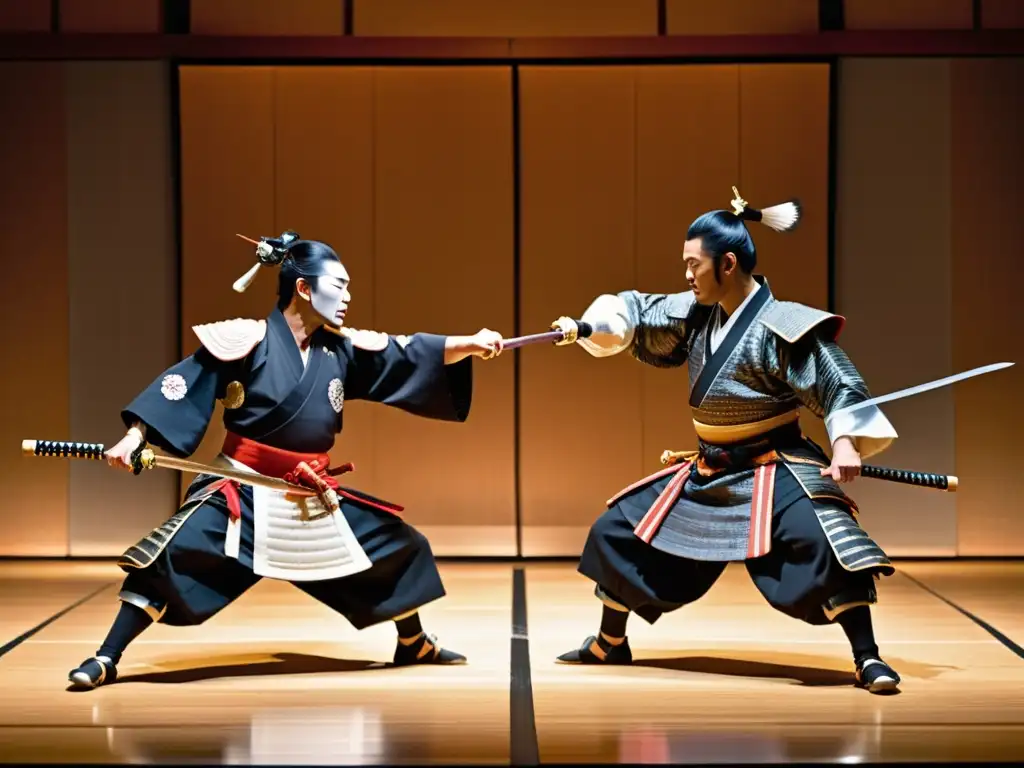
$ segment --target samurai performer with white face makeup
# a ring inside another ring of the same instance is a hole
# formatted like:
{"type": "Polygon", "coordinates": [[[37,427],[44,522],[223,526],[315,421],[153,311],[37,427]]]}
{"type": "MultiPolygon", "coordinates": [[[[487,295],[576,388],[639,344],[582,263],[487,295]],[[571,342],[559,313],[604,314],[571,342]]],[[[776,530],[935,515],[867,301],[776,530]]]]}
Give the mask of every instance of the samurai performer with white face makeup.
{"type": "Polygon", "coordinates": [[[328,454],[343,426],[344,401],[365,400],[388,405],[425,418],[462,422],[469,416],[472,390],[472,355],[490,360],[502,351],[503,338],[486,328],[471,336],[445,336],[421,333],[406,337],[342,327],[350,296],[348,274],[332,247],[288,233],[257,243],[258,263],[234,285],[242,292],[262,266],[280,266],[277,307],[264,319],[232,319],[194,327],[200,345],[193,354],[164,372],[121,412],[128,434],[105,455],[109,464],[130,470],[139,447],[147,442],[176,458],[188,457],[198,448],[220,400],[227,432],[217,465],[279,479],[315,490],[307,497],[205,474],[194,479],[178,512],[124,553],[118,563],[127,574],[120,592],[120,610],[98,652],[69,673],[74,686],[90,688],[116,681],[117,666],[126,647],[154,621],[176,626],[201,624],[216,614],[264,577],[288,581],[347,618],[358,629],[394,620],[398,635],[394,665],[462,663],[466,658],[441,646],[421,626],[418,608],[446,594],[427,538],[401,519],[402,507],[338,485],[335,477],[352,467],[331,468],[328,454]]]}
{"type": "Polygon", "coordinates": [[[874,637],[870,608],[877,600],[874,580],[895,571],[886,555],[858,524],[856,505],[839,486],[858,475],[862,458],[882,452],[898,435],[876,405],[843,414],[840,409],[871,398],[861,376],[836,341],[846,320],[839,316],[774,297],[764,276],[754,274],[757,252],[744,221],[758,221],[780,232],[794,228],[800,216],[799,204],[790,201],[761,211],[748,207],[734,187],[733,211],[717,210],[701,215],[690,225],[682,254],[690,290],[673,294],[643,293],[633,290],[598,297],[581,318],[593,328],[589,338],[579,338],[577,324],[565,316],[552,325],[566,334],[561,344],[577,343],[596,358],[626,352],[641,362],[660,368],[688,367],[691,411],[699,449],[689,454],[666,452],[662,460],[669,466],[617,493],[591,528],[578,569],[596,584],[596,596],[605,604],[599,633],[558,659],[565,663],[628,664],[633,660],[625,630],[630,611],[650,622],[705,595],[730,562],[743,562],[759,591],[775,610],[812,625],[840,624],[851,643],[858,685],[874,692],[895,690],[901,678],[880,656],[874,637]],[[802,433],[798,420],[801,406],[824,419],[832,446],[831,457],[802,433]]]}

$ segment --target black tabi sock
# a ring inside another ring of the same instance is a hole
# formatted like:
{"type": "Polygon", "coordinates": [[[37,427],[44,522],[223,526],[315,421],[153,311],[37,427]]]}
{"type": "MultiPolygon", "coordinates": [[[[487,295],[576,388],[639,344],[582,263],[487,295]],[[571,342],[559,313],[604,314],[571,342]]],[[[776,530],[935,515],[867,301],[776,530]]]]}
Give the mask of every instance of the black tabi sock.
{"type": "Polygon", "coordinates": [[[143,610],[134,605],[122,602],[117,616],[103,643],[97,652],[97,656],[104,656],[110,658],[115,665],[119,662],[122,654],[128,645],[148,627],[153,623],[152,618],[143,610]]]}
{"type": "Polygon", "coordinates": [[[418,612],[412,615],[396,621],[395,622],[399,637],[405,639],[409,639],[417,637],[423,630],[418,612]]]}
{"type": "Polygon", "coordinates": [[[842,627],[850,642],[855,662],[860,663],[868,658],[880,658],[873,631],[872,619],[869,606],[863,605],[848,610],[840,614],[836,620],[842,627]]]}
{"type": "Polygon", "coordinates": [[[629,616],[628,612],[617,610],[605,605],[603,611],[600,628],[600,632],[608,638],[617,639],[625,637],[627,620],[629,616]]]}

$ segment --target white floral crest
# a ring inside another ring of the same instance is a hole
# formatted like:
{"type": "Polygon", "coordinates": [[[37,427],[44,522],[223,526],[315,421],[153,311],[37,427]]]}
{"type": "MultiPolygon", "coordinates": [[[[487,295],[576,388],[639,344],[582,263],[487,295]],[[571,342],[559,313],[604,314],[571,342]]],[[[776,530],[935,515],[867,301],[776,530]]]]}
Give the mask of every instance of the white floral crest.
{"type": "Polygon", "coordinates": [[[188,390],[186,381],[180,374],[169,374],[163,378],[161,385],[161,391],[165,398],[172,401],[180,400],[184,398],[188,390]]]}
{"type": "Polygon", "coordinates": [[[331,380],[328,389],[328,396],[332,407],[336,413],[340,413],[343,409],[344,397],[344,388],[341,380],[337,378],[331,380]]]}

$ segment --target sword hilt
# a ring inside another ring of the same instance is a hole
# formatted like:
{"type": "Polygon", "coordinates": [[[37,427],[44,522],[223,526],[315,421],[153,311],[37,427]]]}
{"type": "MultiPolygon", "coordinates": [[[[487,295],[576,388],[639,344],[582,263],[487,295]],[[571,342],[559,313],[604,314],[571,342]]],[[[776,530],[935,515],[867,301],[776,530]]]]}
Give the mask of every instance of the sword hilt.
{"type": "Polygon", "coordinates": [[[105,445],[101,443],[87,443],[63,441],[35,440],[22,440],[22,455],[70,458],[76,458],[92,460],[104,460],[105,445]]]}
{"type": "MultiPolygon", "coordinates": [[[[65,441],[33,440],[22,440],[22,455],[35,456],[70,458],[105,461],[105,445],[101,443],[88,443],[65,441]]],[[[151,469],[155,464],[155,453],[147,447],[147,443],[143,440],[131,455],[130,460],[133,474],[138,475],[145,469],[151,469]]]]}
{"type": "Polygon", "coordinates": [[[958,480],[957,476],[921,472],[869,465],[862,465],[860,474],[865,477],[918,486],[938,489],[950,492],[956,492],[958,485],[958,480]]]}

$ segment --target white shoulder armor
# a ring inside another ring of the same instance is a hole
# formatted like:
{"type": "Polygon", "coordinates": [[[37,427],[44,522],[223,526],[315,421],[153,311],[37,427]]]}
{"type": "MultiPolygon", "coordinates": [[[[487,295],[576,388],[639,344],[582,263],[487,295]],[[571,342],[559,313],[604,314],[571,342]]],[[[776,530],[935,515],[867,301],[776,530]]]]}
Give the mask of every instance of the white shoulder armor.
{"type": "Polygon", "coordinates": [[[267,321],[242,318],[236,318],[217,322],[193,326],[193,330],[204,347],[219,360],[227,362],[243,359],[264,339],[267,329],[267,321]]]}
{"type": "Polygon", "coordinates": [[[325,325],[324,327],[332,332],[349,340],[354,347],[368,351],[381,351],[387,348],[390,338],[387,333],[368,330],[361,330],[347,327],[335,328],[325,325]]]}

